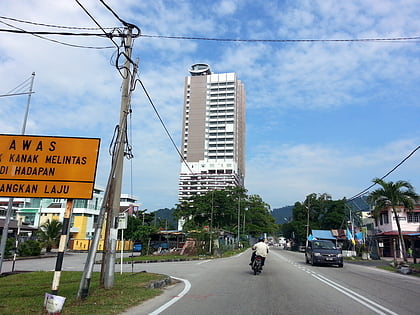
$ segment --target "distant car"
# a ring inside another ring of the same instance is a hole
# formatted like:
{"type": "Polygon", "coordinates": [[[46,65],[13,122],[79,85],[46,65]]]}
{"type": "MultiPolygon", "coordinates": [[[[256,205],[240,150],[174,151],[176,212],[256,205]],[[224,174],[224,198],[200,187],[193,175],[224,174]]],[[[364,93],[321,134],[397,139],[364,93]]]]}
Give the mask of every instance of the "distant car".
{"type": "Polygon", "coordinates": [[[305,254],[306,264],[319,265],[324,264],[329,265],[338,265],[338,267],[343,267],[343,259],[342,252],[341,248],[337,248],[333,242],[329,240],[312,240],[308,242],[308,246],[306,247],[305,254]]]}

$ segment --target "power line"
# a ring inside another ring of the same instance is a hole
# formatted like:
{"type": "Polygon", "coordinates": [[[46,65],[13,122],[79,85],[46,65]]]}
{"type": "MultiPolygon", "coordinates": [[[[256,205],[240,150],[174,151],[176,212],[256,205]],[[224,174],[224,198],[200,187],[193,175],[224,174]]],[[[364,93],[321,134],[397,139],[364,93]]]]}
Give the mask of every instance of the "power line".
{"type": "Polygon", "coordinates": [[[372,38],[350,39],[240,39],[218,38],[197,37],[179,36],[153,35],[141,34],[140,37],[157,38],[167,39],[186,40],[198,40],[207,41],[230,42],[266,42],[270,43],[289,42],[408,42],[417,42],[420,38],[420,37],[406,37],[384,38],[372,38]]]}
{"type": "MultiPolygon", "coordinates": [[[[120,37],[122,36],[112,34],[114,33],[104,33],[106,34],[98,33],[83,33],[65,32],[61,32],[41,31],[29,31],[21,29],[12,30],[10,29],[0,29],[1,32],[18,33],[22,34],[39,35],[53,35],[74,36],[93,36],[106,37],[110,37],[117,36],[115,37],[120,37]]],[[[6,24],[6,25],[17,28],[17,27],[11,25],[4,22],[0,21],[0,23],[6,24]]]]}
{"type": "MultiPolygon", "coordinates": [[[[195,40],[210,41],[233,42],[309,42],[379,42],[383,41],[388,42],[417,42],[420,38],[419,36],[409,37],[378,38],[345,39],[242,39],[220,38],[199,37],[185,36],[154,35],[141,34],[140,29],[135,25],[127,22],[122,19],[102,0],[99,1],[125,26],[131,25],[138,30],[138,34],[133,34],[133,38],[140,36],[150,38],[175,39],[180,40],[195,40]]],[[[68,26],[48,24],[23,20],[4,16],[0,16],[0,18],[17,22],[46,27],[67,29],[84,30],[100,30],[104,31],[105,29],[114,30],[118,27],[102,27],[97,22],[98,28],[68,26]]],[[[77,33],[49,32],[33,32],[31,33],[56,35],[91,36],[108,36],[113,33],[95,34],[77,33]]],[[[83,6],[76,0],[77,3],[85,10],[83,6]]],[[[91,15],[89,15],[92,19],[96,22],[91,15]]],[[[113,35],[117,37],[122,35],[113,35]]],[[[87,9],[85,12],[88,14],[87,9]]],[[[7,31],[6,29],[1,31],[7,31]]]]}
{"type": "Polygon", "coordinates": [[[87,10],[78,0],[75,0],[76,2],[82,9],[92,20],[103,32],[105,35],[106,36],[113,42],[115,46],[119,49],[119,45],[116,43],[115,42],[110,34],[105,31],[105,30],[96,20],[87,10]]]}
{"type": "MultiPolygon", "coordinates": [[[[392,173],[394,171],[400,166],[413,155],[419,148],[420,150],[420,146],[417,146],[413,151],[398,164],[383,176],[380,179],[382,180],[392,173]]],[[[350,201],[359,197],[364,194],[368,191],[374,186],[377,184],[375,183],[374,183],[368,187],[360,192],[349,199],[347,200],[350,201]]]]}
{"type": "MultiPolygon", "coordinates": [[[[0,32],[19,33],[32,35],[41,39],[49,41],[63,45],[71,47],[79,48],[96,49],[105,49],[114,48],[112,47],[103,47],[79,45],[67,43],[52,39],[39,35],[41,33],[51,35],[68,35],[63,33],[41,32],[30,32],[10,24],[3,21],[0,21],[0,23],[4,24],[10,27],[15,28],[15,30],[5,29],[0,29],[0,32]]],[[[70,33],[68,34],[75,35],[80,35],[80,33],[78,34],[74,33],[70,33]]],[[[98,35],[102,36],[104,35],[100,34],[98,35]]]]}
{"type": "MultiPolygon", "coordinates": [[[[107,33],[103,27],[99,23],[78,0],[75,0],[76,2],[83,10],[92,20],[103,32],[113,43],[117,49],[117,57],[115,65],[120,74],[124,79],[124,75],[121,71],[125,66],[119,67],[118,63],[120,56],[123,55],[132,65],[136,66],[136,64],[124,51],[120,53],[120,46],[126,45],[123,39],[121,45],[117,44],[112,37],[111,34],[107,33]]],[[[108,6],[102,1],[101,1],[106,8],[111,11],[116,18],[121,22],[122,22],[125,27],[129,29],[130,36],[134,42],[134,38],[139,36],[141,30],[136,26],[132,24],[126,22],[119,18],[117,14],[108,6]],[[137,29],[138,33],[134,35],[131,32],[133,28],[137,29]]],[[[118,37],[124,37],[128,36],[125,33],[121,32],[118,37]]],[[[129,75],[130,69],[127,69],[127,75],[129,75]]]]}
{"type": "Polygon", "coordinates": [[[174,140],[173,139],[166,126],[151,98],[143,83],[140,79],[137,79],[138,83],[139,81],[149,101],[160,122],[169,138],[171,142],[175,148],[178,154],[182,160],[189,170],[191,174],[194,173],[191,169],[183,156],[176,145],[174,140]]]}
{"type": "Polygon", "coordinates": [[[125,27],[134,28],[138,31],[137,32],[136,34],[132,34],[132,37],[135,38],[139,36],[140,36],[141,32],[140,28],[133,24],[129,23],[122,19],[113,11],[111,7],[106,4],[103,0],[100,0],[101,3],[113,14],[116,19],[122,23],[125,27]]]}
{"type": "MultiPolygon", "coordinates": [[[[72,26],[68,26],[58,25],[48,24],[36,22],[28,21],[10,17],[0,16],[0,19],[4,19],[13,21],[32,25],[48,27],[55,28],[67,29],[82,30],[101,30],[98,28],[80,27],[72,26]]],[[[107,28],[103,28],[106,29],[114,29],[117,27],[109,27],[107,28]]]]}

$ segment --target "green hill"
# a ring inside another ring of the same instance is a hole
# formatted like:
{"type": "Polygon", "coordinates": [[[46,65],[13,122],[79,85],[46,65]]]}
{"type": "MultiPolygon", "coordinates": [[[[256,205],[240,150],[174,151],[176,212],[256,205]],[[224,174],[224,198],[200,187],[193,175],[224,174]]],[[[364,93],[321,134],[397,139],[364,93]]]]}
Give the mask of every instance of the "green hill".
{"type": "Polygon", "coordinates": [[[292,219],[292,215],[294,206],[285,206],[285,207],[273,209],[271,213],[275,219],[277,224],[283,224],[291,221],[292,219]]]}

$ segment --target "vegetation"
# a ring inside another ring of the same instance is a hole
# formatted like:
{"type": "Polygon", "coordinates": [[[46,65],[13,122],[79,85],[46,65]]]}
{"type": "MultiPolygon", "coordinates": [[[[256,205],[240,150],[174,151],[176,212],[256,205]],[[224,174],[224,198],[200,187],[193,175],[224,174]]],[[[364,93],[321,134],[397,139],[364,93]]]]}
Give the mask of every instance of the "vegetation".
{"type": "Polygon", "coordinates": [[[136,242],[143,244],[143,254],[150,254],[150,248],[148,245],[151,239],[151,234],[159,232],[158,230],[153,224],[152,226],[153,215],[151,214],[140,213],[139,217],[128,216],[127,228],[124,232],[124,238],[136,242]],[[144,214],[147,217],[143,217],[144,214]]]}
{"type": "MultiPolygon", "coordinates": [[[[371,192],[368,197],[368,201],[373,205],[373,214],[375,218],[379,217],[381,212],[385,209],[391,208],[395,218],[398,218],[399,206],[406,210],[413,210],[416,201],[419,197],[414,191],[412,185],[406,181],[388,182],[383,181],[382,179],[377,178],[372,181],[382,187],[371,192]]],[[[397,228],[404,261],[407,262],[407,252],[399,220],[396,220],[397,228]]]]}
{"type": "Polygon", "coordinates": [[[46,248],[46,252],[51,252],[51,249],[56,247],[58,246],[62,230],[62,223],[57,220],[54,219],[50,221],[49,219],[39,227],[38,235],[39,241],[41,242],[41,246],[46,248]]]}
{"type": "MultiPolygon", "coordinates": [[[[149,273],[124,273],[121,275],[115,272],[115,286],[111,289],[99,289],[99,273],[93,273],[89,298],[83,301],[78,301],[76,297],[82,272],[62,272],[58,295],[67,297],[61,314],[118,314],[127,309],[160,294],[160,289],[148,289],[148,284],[152,281],[165,279],[168,276],[149,273]]],[[[1,314],[45,314],[43,309],[44,293],[50,293],[52,280],[53,276],[53,272],[32,272],[12,275],[0,278],[0,302],[1,314]]]]}
{"type": "MultiPolygon", "coordinates": [[[[4,255],[5,258],[10,258],[12,255],[12,251],[15,245],[15,240],[12,238],[7,238],[6,243],[4,255]]],[[[0,235],[0,239],[1,241],[1,237],[0,235]]]]}
{"type": "Polygon", "coordinates": [[[19,244],[17,249],[19,256],[39,256],[41,253],[41,244],[37,241],[29,239],[19,244]]]}
{"type": "Polygon", "coordinates": [[[222,229],[233,232],[237,231],[239,221],[240,226],[240,233],[256,236],[266,233],[271,233],[277,230],[274,217],[270,213],[270,206],[264,202],[260,196],[256,195],[246,195],[246,190],[240,186],[221,190],[214,190],[201,195],[196,195],[178,204],[174,212],[175,217],[179,219],[182,218],[186,220],[184,227],[185,231],[193,230],[212,229],[222,229]]]}
{"type": "Polygon", "coordinates": [[[341,226],[345,218],[345,199],[339,200],[332,200],[330,195],[325,193],[321,194],[312,193],[306,197],[305,202],[296,202],[293,209],[293,214],[292,221],[289,223],[283,224],[281,229],[283,234],[286,238],[293,239],[299,244],[303,244],[306,240],[307,235],[307,223],[309,217],[309,228],[312,230],[316,229],[327,230],[335,229],[341,226]]]}
{"type": "MultiPolygon", "coordinates": [[[[410,271],[409,275],[417,277],[420,277],[420,264],[407,264],[403,263],[410,269],[410,271]]],[[[399,272],[399,269],[402,267],[396,262],[394,262],[387,265],[382,266],[378,266],[378,268],[383,269],[389,271],[395,272],[399,272]]]]}

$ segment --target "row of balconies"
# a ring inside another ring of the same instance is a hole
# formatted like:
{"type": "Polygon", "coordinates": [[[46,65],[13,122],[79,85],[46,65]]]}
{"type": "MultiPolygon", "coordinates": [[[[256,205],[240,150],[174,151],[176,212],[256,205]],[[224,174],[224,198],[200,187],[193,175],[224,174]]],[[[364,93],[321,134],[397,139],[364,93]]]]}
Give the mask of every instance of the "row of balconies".
{"type": "Polygon", "coordinates": [[[210,114],[225,113],[234,113],[234,108],[229,108],[223,107],[225,108],[219,108],[211,109],[208,111],[210,114]]]}

